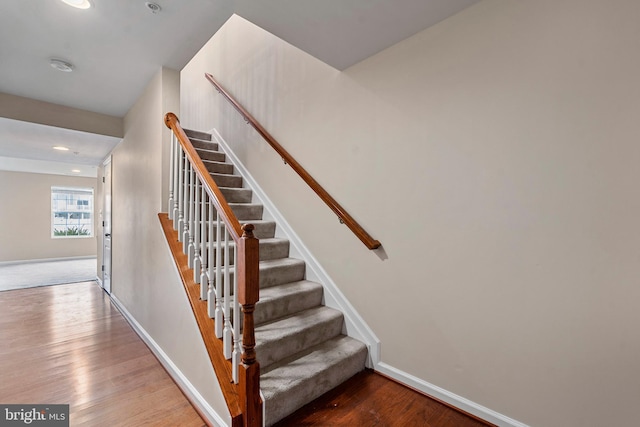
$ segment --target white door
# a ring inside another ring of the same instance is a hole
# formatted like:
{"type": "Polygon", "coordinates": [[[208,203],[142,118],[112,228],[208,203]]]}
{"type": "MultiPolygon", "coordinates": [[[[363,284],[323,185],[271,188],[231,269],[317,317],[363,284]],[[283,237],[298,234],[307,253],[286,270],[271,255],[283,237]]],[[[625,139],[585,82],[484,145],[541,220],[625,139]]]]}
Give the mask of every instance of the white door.
{"type": "Polygon", "coordinates": [[[111,156],[104,162],[104,185],[103,192],[104,196],[103,219],[104,226],[103,227],[103,277],[102,284],[103,288],[107,293],[111,294],[111,195],[112,188],[111,183],[111,156]]]}

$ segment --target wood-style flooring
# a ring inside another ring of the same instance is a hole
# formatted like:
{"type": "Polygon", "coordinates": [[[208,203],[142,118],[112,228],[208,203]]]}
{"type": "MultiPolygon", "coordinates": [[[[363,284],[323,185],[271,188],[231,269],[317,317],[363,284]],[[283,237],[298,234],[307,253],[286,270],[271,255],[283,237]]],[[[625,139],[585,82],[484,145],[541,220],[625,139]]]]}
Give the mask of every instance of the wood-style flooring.
{"type": "MultiPolygon", "coordinates": [[[[144,343],[132,329],[95,282],[80,283],[0,292],[0,403],[39,404],[70,404],[70,426],[204,426],[204,422],[144,343]]],[[[278,423],[276,427],[321,426],[477,427],[491,425],[452,409],[439,402],[398,384],[372,371],[364,371],[337,388],[327,393],[278,423]]]]}
{"type": "Polygon", "coordinates": [[[416,427],[485,427],[494,425],[482,421],[460,412],[370,370],[366,370],[302,408],[272,427],[282,427],[321,426],[342,427],[360,426],[365,427],[379,426],[416,427]]]}
{"type": "Polygon", "coordinates": [[[70,404],[70,426],[201,426],[205,424],[193,407],[144,343],[132,329],[95,282],[80,283],[0,292],[0,404],[70,404]]]}

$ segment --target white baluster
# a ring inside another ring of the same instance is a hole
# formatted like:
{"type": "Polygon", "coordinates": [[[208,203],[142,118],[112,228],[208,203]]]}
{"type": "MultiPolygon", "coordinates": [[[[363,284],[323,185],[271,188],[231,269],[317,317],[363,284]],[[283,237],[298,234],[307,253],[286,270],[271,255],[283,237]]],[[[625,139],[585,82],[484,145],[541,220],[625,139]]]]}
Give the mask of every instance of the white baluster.
{"type": "MultiPolygon", "coordinates": [[[[215,270],[214,257],[215,252],[214,247],[214,219],[213,214],[215,209],[213,204],[209,198],[208,205],[208,240],[207,244],[208,248],[207,252],[208,258],[208,267],[207,271],[208,281],[208,316],[215,319],[216,306],[219,302],[216,297],[214,286],[214,268],[215,270]]],[[[218,323],[215,321],[215,328],[218,329],[218,323]]],[[[220,339],[221,333],[219,336],[216,331],[216,336],[220,339]]]]}
{"type": "Polygon", "coordinates": [[[184,171],[183,173],[184,165],[184,153],[181,146],[179,146],[179,152],[178,161],[179,165],[178,184],[178,214],[177,223],[174,218],[174,227],[178,233],[178,237],[179,241],[182,241],[182,232],[184,228],[184,203],[184,171]]]}
{"type": "Polygon", "coordinates": [[[188,266],[192,269],[194,266],[194,247],[195,215],[194,217],[195,209],[195,200],[194,196],[195,180],[195,172],[193,164],[189,163],[189,205],[188,228],[188,238],[189,240],[186,253],[188,257],[188,266]]]}
{"type": "Polygon", "coordinates": [[[175,135],[171,131],[170,155],[169,153],[170,159],[170,166],[169,170],[170,174],[169,179],[169,188],[168,211],[168,215],[169,219],[173,219],[174,194],[173,192],[174,186],[174,155],[173,157],[174,151],[175,139],[175,135]]]}
{"type": "MultiPolygon", "coordinates": [[[[235,273],[233,279],[234,298],[233,299],[233,343],[234,341],[232,359],[232,377],[234,383],[238,383],[238,368],[240,363],[242,350],[241,350],[240,346],[242,339],[240,332],[240,313],[241,311],[237,296],[238,294],[238,281],[237,268],[235,268],[235,273]]],[[[238,260],[237,244],[233,247],[234,260],[238,260]]]]}
{"type": "MultiPolygon", "coordinates": [[[[193,238],[194,244],[193,267],[193,278],[195,283],[200,283],[201,268],[200,249],[200,239],[201,235],[200,216],[201,209],[200,202],[200,179],[195,175],[194,196],[194,221],[193,238]]],[[[206,288],[201,286],[201,299],[203,294],[206,295],[206,288]]]]}
{"type": "Polygon", "coordinates": [[[185,152],[184,157],[184,167],[183,190],[183,227],[182,231],[183,253],[187,253],[189,235],[188,231],[189,195],[189,180],[190,176],[189,172],[190,164],[187,157],[185,152]]]}
{"type": "Polygon", "coordinates": [[[200,190],[201,188],[200,225],[201,244],[200,251],[201,268],[200,271],[201,299],[206,301],[208,298],[208,292],[209,282],[207,278],[207,263],[208,259],[207,252],[207,219],[206,214],[208,205],[207,200],[208,196],[205,190],[205,186],[201,185],[200,190]]]}
{"type": "Polygon", "coordinates": [[[174,229],[178,231],[178,225],[179,197],[178,195],[180,186],[179,178],[180,176],[181,164],[180,157],[181,151],[181,147],[177,139],[174,134],[175,145],[174,143],[172,155],[173,159],[173,182],[174,204],[172,208],[173,209],[174,229]]]}
{"type": "Polygon", "coordinates": [[[215,326],[215,333],[217,338],[223,338],[223,333],[224,319],[222,306],[223,294],[221,256],[221,243],[222,239],[221,230],[222,226],[219,212],[216,212],[217,217],[216,222],[216,237],[215,260],[215,292],[216,296],[215,301],[215,314],[214,318],[215,326]]]}
{"type": "Polygon", "coordinates": [[[231,322],[231,284],[229,258],[229,234],[227,225],[224,223],[224,258],[223,262],[224,274],[224,293],[223,297],[224,315],[223,348],[225,358],[230,359],[232,356],[233,332],[231,322]]]}

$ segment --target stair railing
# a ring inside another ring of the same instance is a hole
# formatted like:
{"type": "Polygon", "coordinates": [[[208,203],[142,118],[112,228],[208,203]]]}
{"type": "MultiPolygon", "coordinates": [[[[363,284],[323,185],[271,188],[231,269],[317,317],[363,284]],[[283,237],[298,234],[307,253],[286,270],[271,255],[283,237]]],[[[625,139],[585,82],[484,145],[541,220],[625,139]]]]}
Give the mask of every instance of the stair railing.
{"type": "Polygon", "coordinates": [[[205,72],[205,77],[212,83],[220,94],[231,103],[238,112],[242,115],[246,122],[252,126],[265,140],[282,158],[285,164],[288,164],[303,180],[327,205],[339,218],[340,223],[345,224],[365,245],[370,250],[379,248],[382,244],[377,240],[373,239],[355,219],[323,188],[275,139],[275,138],[268,133],[261,124],[235,100],[215,79],[211,74],[205,72]]]}
{"type": "MultiPolygon", "coordinates": [[[[259,298],[259,253],[258,240],[253,234],[254,226],[250,224],[241,225],[188,138],[175,114],[168,112],[165,116],[165,125],[172,130],[171,154],[170,158],[169,215],[187,258],[189,267],[193,269],[193,281],[200,284],[200,300],[206,300],[209,317],[214,319],[214,332],[216,337],[222,339],[224,356],[231,363],[232,381],[236,386],[244,426],[262,426],[262,402],[260,397],[259,364],[256,359],[254,322],[253,313],[259,298]]],[[[206,328],[199,324],[203,336],[206,328]]],[[[205,339],[205,346],[209,346],[209,340],[205,339]]],[[[210,355],[213,349],[207,348],[210,355]]]]}

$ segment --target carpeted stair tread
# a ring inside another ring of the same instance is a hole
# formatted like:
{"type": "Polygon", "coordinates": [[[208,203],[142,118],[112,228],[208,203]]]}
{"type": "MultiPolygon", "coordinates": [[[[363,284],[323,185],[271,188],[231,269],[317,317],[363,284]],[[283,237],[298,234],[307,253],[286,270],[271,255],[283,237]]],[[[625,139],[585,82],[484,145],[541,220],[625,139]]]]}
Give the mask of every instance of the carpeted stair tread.
{"type": "Polygon", "coordinates": [[[241,224],[251,223],[254,228],[253,235],[259,239],[271,238],[275,236],[276,223],[272,220],[255,219],[250,221],[240,221],[241,224]]]}
{"type": "Polygon", "coordinates": [[[222,187],[241,188],[243,180],[242,181],[242,176],[238,175],[233,175],[216,173],[210,172],[210,175],[218,186],[222,187]]]}
{"type": "Polygon", "coordinates": [[[194,148],[198,149],[202,149],[214,151],[219,151],[219,148],[218,143],[210,141],[206,141],[194,138],[189,138],[194,148]]]}
{"type": "MultiPolygon", "coordinates": [[[[259,257],[260,261],[284,258],[288,257],[289,251],[289,239],[277,238],[273,238],[267,238],[259,239],[259,257]]],[[[234,260],[233,250],[235,246],[235,242],[231,241],[229,245],[230,255],[230,260],[231,264],[235,264],[235,258],[234,260]]],[[[225,249],[223,244],[221,242],[221,263],[226,265],[224,255],[225,249]]],[[[217,247],[215,243],[212,246],[214,257],[215,258],[217,247]]]]}
{"type": "Polygon", "coordinates": [[[305,265],[304,261],[293,258],[283,258],[271,260],[260,261],[259,266],[259,280],[261,289],[291,282],[303,280],[304,278],[306,265],[305,265]]]}
{"type": "Polygon", "coordinates": [[[208,141],[204,141],[200,139],[193,138],[189,138],[189,140],[193,146],[196,150],[201,150],[220,151],[220,147],[218,147],[218,143],[216,142],[208,141]]]}
{"type": "MultiPolygon", "coordinates": [[[[259,239],[265,239],[274,237],[275,233],[276,223],[272,220],[253,219],[251,220],[240,220],[240,224],[245,224],[249,223],[254,225],[254,229],[253,234],[259,239]]],[[[214,230],[213,239],[216,240],[216,227],[215,223],[210,225],[207,221],[207,227],[211,226],[214,230]]],[[[196,221],[196,227],[199,227],[201,223],[196,221]]],[[[224,228],[222,228],[221,232],[224,232],[224,228]]]]}
{"type": "Polygon", "coordinates": [[[256,306],[254,314],[254,322],[257,325],[270,321],[311,308],[318,306],[322,303],[323,289],[321,284],[314,282],[305,280],[301,280],[267,288],[261,290],[260,295],[260,299],[256,306]]]}
{"type": "Polygon", "coordinates": [[[226,158],[226,157],[225,153],[218,151],[196,148],[196,151],[203,161],[208,160],[220,162],[225,162],[226,158]]]}
{"type": "Polygon", "coordinates": [[[261,370],[261,388],[265,399],[266,425],[270,426],[281,419],[345,381],[364,369],[367,355],[367,347],[359,341],[343,335],[340,335],[281,361],[261,370]]]}
{"type": "MultiPolygon", "coordinates": [[[[291,282],[303,280],[305,271],[305,265],[304,261],[292,258],[283,258],[279,259],[259,261],[259,286],[262,293],[262,289],[291,282]]],[[[235,266],[230,266],[230,278],[232,282],[235,272],[235,266]]]]}
{"type": "Polygon", "coordinates": [[[263,209],[263,204],[241,203],[229,203],[230,207],[240,222],[246,222],[252,220],[257,220],[262,219],[263,209]]]}
{"type": "Polygon", "coordinates": [[[256,326],[255,330],[257,359],[263,369],[271,364],[323,342],[340,334],[342,329],[343,321],[343,315],[340,311],[323,306],[318,306],[289,316],[256,326]]]}
{"type": "Polygon", "coordinates": [[[252,200],[252,190],[248,188],[241,188],[223,187],[219,186],[219,188],[228,203],[250,203],[252,200]]]}
{"type": "Polygon", "coordinates": [[[212,136],[208,133],[200,131],[197,131],[189,129],[183,129],[188,137],[207,141],[211,141],[212,136]]]}
{"type": "Polygon", "coordinates": [[[218,162],[210,160],[203,160],[204,165],[210,173],[214,173],[232,175],[234,171],[234,166],[230,163],[218,162]]]}

